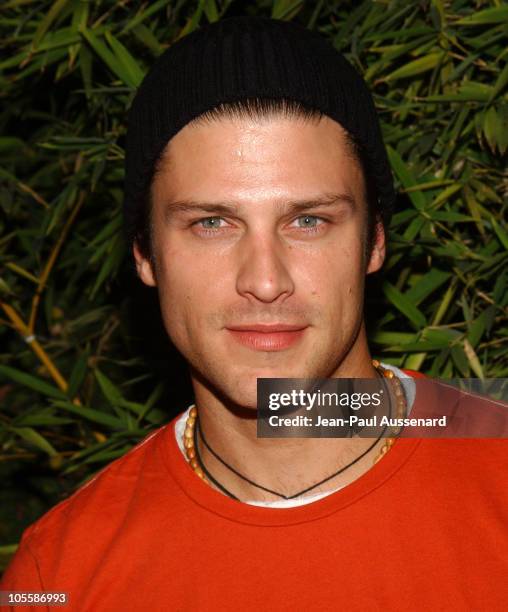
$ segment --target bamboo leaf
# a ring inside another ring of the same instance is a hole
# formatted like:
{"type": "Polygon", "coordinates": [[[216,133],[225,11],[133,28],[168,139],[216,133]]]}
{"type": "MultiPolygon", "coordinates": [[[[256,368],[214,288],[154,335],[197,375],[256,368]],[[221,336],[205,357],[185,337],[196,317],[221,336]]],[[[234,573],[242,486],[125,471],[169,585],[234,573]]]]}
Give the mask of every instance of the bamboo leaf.
{"type": "Polygon", "coordinates": [[[455,223],[458,222],[464,222],[475,221],[471,216],[461,213],[453,211],[430,211],[429,214],[429,218],[435,221],[443,221],[455,223]]]}
{"type": "Polygon", "coordinates": [[[492,306],[489,306],[474,320],[468,330],[467,335],[468,340],[473,348],[477,346],[482,337],[486,331],[487,326],[487,322],[491,313],[493,309],[492,306]]]}
{"type": "Polygon", "coordinates": [[[443,57],[442,52],[435,52],[412,61],[397,69],[385,77],[385,81],[392,81],[403,78],[412,77],[420,74],[434,68],[439,64],[443,57]]]}
{"type": "Polygon", "coordinates": [[[463,344],[457,344],[451,348],[451,353],[452,359],[456,367],[459,371],[462,377],[466,378],[470,376],[470,364],[468,358],[465,353],[464,346],[463,344]]]}
{"type": "Polygon", "coordinates": [[[218,21],[219,17],[219,13],[216,4],[215,0],[204,0],[204,10],[206,15],[209,22],[213,22],[218,21]]]}
{"type": "Polygon", "coordinates": [[[508,62],[506,62],[502,70],[499,75],[488,102],[492,102],[504,89],[508,84],[508,62]]]}
{"type": "Polygon", "coordinates": [[[464,353],[467,359],[472,370],[480,379],[484,380],[484,372],[477,355],[470,343],[467,339],[464,339],[463,346],[464,344],[464,353]]]}
{"type": "Polygon", "coordinates": [[[423,99],[427,102],[472,102],[474,101],[487,103],[492,97],[494,89],[491,85],[483,83],[469,81],[461,84],[457,91],[443,94],[429,95],[423,99]]]}
{"type": "Polygon", "coordinates": [[[36,391],[36,392],[46,396],[60,399],[67,398],[65,394],[57,388],[50,384],[32,375],[8,366],[0,365],[0,374],[4,376],[9,380],[11,380],[36,391]]]}
{"type": "Polygon", "coordinates": [[[95,52],[117,77],[118,77],[127,85],[134,88],[140,83],[134,78],[132,78],[130,71],[126,69],[122,61],[119,60],[109,49],[99,37],[97,37],[93,31],[83,26],[79,31],[95,52]]]}
{"type": "Polygon", "coordinates": [[[91,99],[92,95],[92,56],[89,50],[85,45],[81,45],[79,53],[80,63],[79,61],[83,84],[85,90],[87,99],[91,99]]]}
{"type": "Polygon", "coordinates": [[[288,20],[293,18],[299,11],[302,7],[303,3],[303,0],[275,0],[272,7],[272,18],[279,19],[283,19],[288,20]]]}
{"type": "Polygon", "coordinates": [[[454,25],[465,26],[471,26],[502,23],[506,24],[508,21],[508,6],[502,6],[500,7],[495,7],[482,10],[473,13],[463,18],[456,21],[454,25]]]}
{"type": "Polygon", "coordinates": [[[420,210],[424,209],[426,205],[426,201],[425,197],[421,191],[417,190],[417,181],[413,176],[411,171],[402,159],[400,155],[396,150],[389,146],[387,148],[388,154],[391,165],[403,186],[408,190],[408,194],[416,209],[420,210]]]}
{"type": "Polygon", "coordinates": [[[461,183],[458,182],[448,186],[433,200],[432,204],[432,208],[438,208],[441,204],[450,200],[453,195],[459,191],[462,187],[461,183]]]}
{"type": "Polygon", "coordinates": [[[411,321],[416,328],[421,328],[426,326],[426,319],[422,312],[416,307],[408,297],[403,294],[394,286],[388,282],[383,283],[383,291],[390,302],[411,321]]]}
{"type": "Polygon", "coordinates": [[[105,36],[115,55],[122,65],[128,75],[129,83],[132,83],[134,87],[139,87],[144,76],[144,72],[139,66],[136,61],[122,43],[115,38],[109,31],[106,31],[105,36]]]}
{"type": "Polygon", "coordinates": [[[484,115],[483,130],[485,138],[490,147],[494,151],[496,148],[497,124],[497,114],[495,108],[491,106],[484,115]]]}
{"type": "Polygon", "coordinates": [[[109,427],[116,430],[121,430],[124,428],[125,424],[123,420],[113,415],[84,406],[77,406],[68,401],[61,401],[57,400],[53,404],[59,408],[75,415],[80,419],[81,419],[109,427]]]}
{"type": "Polygon", "coordinates": [[[143,24],[139,24],[133,28],[133,32],[137,39],[141,41],[144,45],[152,51],[155,56],[160,55],[164,49],[150,29],[143,24]]]}
{"type": "Polygon", "coordinates": [[[406,297],[415,304],[418,304],[431,294],[438,288],[441,286],[450,278],[451,274],[440,270],[436,268],[433,268],[416,283],[415,286],[410,289],[406,293],[406,297]]]}
{"type": "Polygon", "coordinates": [[[36,50],[40,42],[52,24],[68,4],[69,0],[56,0],[51,7],[47,14],[42,18],[36,31],[32,43],[32,49],[36,50]]]}
{"type": "Polygon", "coordinates": [[[124,34],[131,30],[135,28],[141,23],[150,17],[154,15],[159,11],[170,4],[171,0],[157,0],[149,4],[144,4],[142,10],[136,15],[132,16],[130,20],[128,20],[125,27],[121,33],[124,34]]]}
{"type": "Polygon", "coordinates": [[[416,337],[415,333],[399,332],[378,331],[371,337],[371,341],[377,344],[394,345],[401,344],[406,344],[415,341],[416,337]]]}
{"type": "Polygon", "coordinates": [[[94,373],[104,395],[111,405],[115,410],[119,408],[125,400],[117,387],[103,374],[97,369],[96,369],[94,373]]]}
{"type": "Polygon", "coordinates": [[[497,222],[493,216],[491,216],[490,219],[493,228],[499,240],[506,250],[508,250],[508,235],[504,229],[497,222]]]}
{"type": "Polygon", "coordinates": [[[12,431],[31,444],[51,457],[54,457],[58,455],[58,453],[54,447],[37,431],[30,427],[13,427],[12,431]]]}

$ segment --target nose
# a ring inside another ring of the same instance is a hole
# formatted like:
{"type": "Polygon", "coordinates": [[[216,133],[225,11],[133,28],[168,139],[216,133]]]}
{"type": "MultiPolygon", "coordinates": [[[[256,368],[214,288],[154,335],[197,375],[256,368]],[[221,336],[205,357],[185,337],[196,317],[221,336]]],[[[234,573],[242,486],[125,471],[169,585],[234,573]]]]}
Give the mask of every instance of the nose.
{"type": "Polygon", "coordinates": [[[258,232],[244,237],[239,248],[240,252],[239,257],[240,264],[238,270],[236,287],[239,294],[251,300],[256,300],[266,303],[270,303],[283,300],[294,292],[294,283],[288,267],[288,256],[287,247],[275,235],[267,236],[260,236],[258,232]]]}

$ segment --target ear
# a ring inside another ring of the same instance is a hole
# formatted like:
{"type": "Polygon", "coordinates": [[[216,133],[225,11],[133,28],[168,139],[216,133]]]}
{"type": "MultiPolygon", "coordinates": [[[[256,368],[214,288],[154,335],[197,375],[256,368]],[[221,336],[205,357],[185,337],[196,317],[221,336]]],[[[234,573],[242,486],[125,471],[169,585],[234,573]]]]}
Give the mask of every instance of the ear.
{"type": "Polygon", "coordinates": [[[133,246],[133,254],[135,261],[137,273],[143,283],[149,286],[155,287],[157,283],[153,267],[151,260],[144,255],[140,249],[137,241],[134,241],[133,246]]]}
{"type": "Polygon", "coordinates": [[[366,272],[368,274],[378,271],[382,266],[384,262],[386,254],[386,248],[384,227],[381,221],[377,221],[374,232],[374,243],[371,252],[366,272]]]}

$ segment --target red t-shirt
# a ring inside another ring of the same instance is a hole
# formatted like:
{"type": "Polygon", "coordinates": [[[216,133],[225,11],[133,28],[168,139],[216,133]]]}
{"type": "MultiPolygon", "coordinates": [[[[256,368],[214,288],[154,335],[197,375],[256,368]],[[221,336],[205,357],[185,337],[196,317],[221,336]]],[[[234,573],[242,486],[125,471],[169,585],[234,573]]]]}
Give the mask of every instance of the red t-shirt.
{"type": "Polygon", "coordinates": [[[283,509],[258,507],[237,502],[210,488],[192,472],[176,443],[173,421],[152,435],[47,514],[27,530],[1,585],[1,590],[69,592],[69,604],[63,610],[97,611],[200,610],[423,610],[508,610],[508,499],[507,472],[508,440],[399,439],[385,457],[355,482],[321,500],[303,506],[283,509]]]}

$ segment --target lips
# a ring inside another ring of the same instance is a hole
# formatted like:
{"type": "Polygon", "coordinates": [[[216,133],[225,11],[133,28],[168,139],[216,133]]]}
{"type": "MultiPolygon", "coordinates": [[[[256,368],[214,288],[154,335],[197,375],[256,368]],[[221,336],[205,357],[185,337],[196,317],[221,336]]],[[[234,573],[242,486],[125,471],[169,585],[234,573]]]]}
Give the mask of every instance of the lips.
{"type": "Polygon", "coordinates": [[[301,339],[307,327],[304,325],[278,324],[252,324],[228,327],[227,330],[237,342],[252,349],[260,351],[281,351],[289,348],[301,339]]]}

